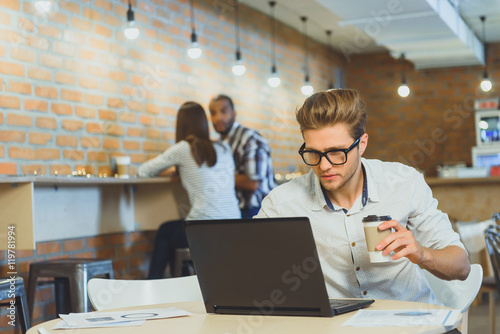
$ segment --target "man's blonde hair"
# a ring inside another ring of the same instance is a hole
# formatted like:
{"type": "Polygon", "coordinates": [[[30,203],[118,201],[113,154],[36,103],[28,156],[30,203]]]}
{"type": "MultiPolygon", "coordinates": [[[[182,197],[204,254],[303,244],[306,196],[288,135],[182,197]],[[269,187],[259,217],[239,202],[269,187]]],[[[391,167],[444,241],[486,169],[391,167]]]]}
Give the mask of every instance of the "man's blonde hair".
{"type": "Polygon", "coordinates": [[[332,89],[329,90],[317,92],[306,99],[303,104],[296,112],[296,118],[300,126],[301,131],[313,129],[319,129],[341,123],[345,124],[348,128],[351,136],[356,139],[365,133],[366,128],[367,114],[365,104],[357,91],[350,89],[332,89]]]}

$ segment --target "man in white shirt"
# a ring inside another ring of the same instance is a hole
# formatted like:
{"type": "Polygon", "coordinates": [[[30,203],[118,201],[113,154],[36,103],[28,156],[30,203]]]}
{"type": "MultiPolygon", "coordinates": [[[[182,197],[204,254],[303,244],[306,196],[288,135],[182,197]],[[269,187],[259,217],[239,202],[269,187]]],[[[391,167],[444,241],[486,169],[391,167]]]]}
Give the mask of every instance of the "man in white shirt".
{"type": "Polygon", "coordinates": [[[306,216],[310,219],[327,287],[330,297],[351,297],[404,300],[437,303],[433,293],[419,268],[426,269],[442,279],[466,279],[470,270],[468,256],[457,234],[452,229],[448,216],[437,209],[437,203],[421,174],[412,168],[401,164],[361,158],[368,145],[368,135],[365,131],[367,115],[364,103],[356,91],[348,89],[336,89],[316,93],[306,99],[302,106],[295,114],[305,141],[299,152],[306,164],[312,167],[311,172],[276,188],[263,200],[262,206],[257,217],[306,216]],[[381,230],[393,228],[394,232],[377,245],[377,249],[391,255],[391,262],[370,263],[364,234],[362,218],[369,215],[389,215],[393,218],[379,226],[381,230]]]}

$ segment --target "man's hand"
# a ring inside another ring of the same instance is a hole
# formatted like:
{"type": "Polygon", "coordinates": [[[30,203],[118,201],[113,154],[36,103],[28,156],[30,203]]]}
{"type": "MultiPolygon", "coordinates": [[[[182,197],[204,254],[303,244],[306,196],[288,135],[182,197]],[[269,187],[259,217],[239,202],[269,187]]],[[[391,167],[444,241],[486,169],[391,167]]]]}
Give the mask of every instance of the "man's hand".
{"type": "Polygon", "coordinates": [[[246,174],[236,174],[235,177],[235,188],[238,190],[242,190],[254,192],[260,187],[260,182],[251,180],[246,174]]]}
{"type": "Polygon", "coordinates": [[[388,255],[393,251],[396,253],[392,256],[392,260],[397,260],[403,257],[407,257],[412,263],[421,264],[425,260],[424,258],[426,254],[424,246],[423,248],[414,237],[412,232],[407,229],[396,220],[390,220],[392,221],[387,221],[379,225],[379,229],[382,230],[392,228],[396,231],[392,233],[377,245],[377,250],[383,250],[383,255],[388,255]]]}
{"type": "Polygon", "coordinates": [[[396,220],[392,220],[381,223],[378,228],[381,230],[392,228],[396,230],[383,240],[376,246],[377,250],[382,250],[385,256],[393,251],[396,253],[392,256],[392,260],[397,260],[403,257],[407,257],[412,262],[429,271],[439,278],[449,280],[457,279],[464,280],[467,278],[470,270],[470,263],[466,252],[461,248],[457,246],[450,246],[440,249],[434,249],[422,246],[415,238],[412,232],[407,229],[396,220]]]}

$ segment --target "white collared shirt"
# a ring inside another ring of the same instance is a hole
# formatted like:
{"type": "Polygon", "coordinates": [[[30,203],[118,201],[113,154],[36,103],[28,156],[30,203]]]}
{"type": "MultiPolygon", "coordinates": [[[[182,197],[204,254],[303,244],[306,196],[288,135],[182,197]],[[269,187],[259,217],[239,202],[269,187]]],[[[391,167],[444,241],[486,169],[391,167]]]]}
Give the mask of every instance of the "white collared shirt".
{"type": "Polygon", "coordinates": [[[295,179],[276,188],[264,199],[261,210],[255,218],[305,216],[310,220],[328,292],[331,298],[363,298],[401,300],[440,304],[437,301],[419,267],[406,258],[384,263],[370,263],[363,227],[362,218],[369,215],[388,215],[413,232],[416,239],[421,245],[435,249],[441,249],[453,245],[465,248],[454,231],[447,215],[437,209],[437,200],[432,197],[432,193],[421,174],[414,169],[402,164],[361,158],[366,172],[368,200],[365,206],[362,205],[362,194],[358,197],[352,207],[346,212],[338,206],[332,211],[327,205],[319,180],[314,171],[295,179]]]}

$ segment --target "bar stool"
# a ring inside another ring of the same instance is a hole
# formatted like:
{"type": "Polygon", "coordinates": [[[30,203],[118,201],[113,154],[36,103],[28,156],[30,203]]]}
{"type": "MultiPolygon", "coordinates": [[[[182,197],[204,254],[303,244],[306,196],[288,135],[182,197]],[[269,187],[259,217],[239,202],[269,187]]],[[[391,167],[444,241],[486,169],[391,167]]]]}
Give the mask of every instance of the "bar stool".
{"type": "MultiPolygon", "coordinates": [[[[19,317],[20,322],[19,322],[22,333],[26,333],[29,328],[31,327],[27,301],[23,278],[21,277],[17,277],[13,278],[0,278],[0,301],[11,299],[15,296],[15,307],[17,310],[16,317],[19,317]]],[[[0,306],[6,306],[10,307],[12,305],[10,301],[5,303],[0,303],[0,306]]]]}
{"type": "Polygon", "coordinates": [[[190,250],[189,248],[179,248],[177,249],[176,250],[175,259],[175,263],[173,273],[174,277],[178,277],[182,276],[183,272],[183,267],[185,267],[190,276],[195,274],[193,265],[192,264],[192,260],[190,250]]]}
{"type": "Polygon", "coordinates": [[[87,291],[87,284],[90,279],[96,276],[104,276],[108,278],[114,278],[112,260],[98,259],[82,259],[75,258],[71,259],[56,259],[38,262],[30,264],[28,288],[28,301],[29,311],[31,315],[33,314],[34,302],[39,277],[53,277],[54,281],[49,282],[55,284],[56,302],[56,310],[57,314],[75,312],[88,312],[92,310],[87,291]]]}

